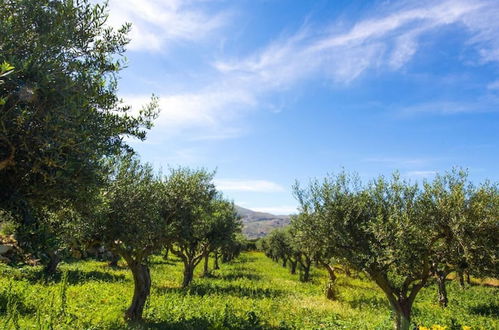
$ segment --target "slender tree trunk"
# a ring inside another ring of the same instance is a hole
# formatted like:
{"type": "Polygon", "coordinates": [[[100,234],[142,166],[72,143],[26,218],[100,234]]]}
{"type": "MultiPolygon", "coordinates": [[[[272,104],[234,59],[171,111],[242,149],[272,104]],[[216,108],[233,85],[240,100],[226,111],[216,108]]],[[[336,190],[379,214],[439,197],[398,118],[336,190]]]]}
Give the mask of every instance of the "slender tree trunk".
{"type": "Polygon", "coordinates": [[[127,261],[128,265],[132,272],[134,281],[134,293],[131,304],[125,313],[125,319],[129,321],[135,322],[141,320],[146,301],[150,293],[151,283],[150,271],[148,266],[139,262],[134,261],[130,262],[127,261]]]}
{"type": "Polygon", "coordinates": [[[328,272],[329,278],[329,280],[326,287],[326,295],[327,299],[332,300],[337,300],[337,295],[336,284],[337,276],[336,276],[334,267],[328,264],[324,264],[325,267],[328,272]]]}
{"type": "Polygon", "coordinates": [[[457,273],[459,281],[461,288],[465,288],[464,274],[464,270],[460,269],[456,271],[458,272],[457,273]]]}
{"type": "Polygon", "coordinates": [[[118,266],[118,261],[120,260],[120,256],[118,254],[112,253],[111,259],[109,263],[108,262],[108,266],[113,267],[113,268],[118,266]]]}
{"type": "Polygon", "coordinates": [[[182,286],[184,288],[186,287],[192,282],[194,273],[194,263],[191,261],[186,261],[188,260],[184,261],[184,270],[182,286]]]}
{"type": "Polygon", "coordinates": [[[209,274],[209,252],[207,249],[204,253],[203,258],[204,256],[204,263],[203,276],[208,276],[209,274]]]}
{"type": "Polygon", "coordinates": [[[49,258],[48,262],[44,267],[44,273],[47,275],[52,275],[56,273],[57,269],[57,267],[60,261],[59,257],[55,251],[49,250],[47,253],[48,258],[49,258]]]}
{"type": "Polygon", "coordinates": [[[290,260],[291,266],[291,274],[296,274],[297,263],[299,263],[296,260],[292,261],[294,260],[290,260]]]}
{"type": "Polygon", "coordinates": [[[437,271],[436,274],[437,278],[438,294],[438,300],[441,307],[447,307],[448,301],[445,279],[446,279],[446,272],[442,271],[437,271]]]}
{"type": "Polygon", "coordinates": [[[168,260],[169,254],[169,250],[170,249],[166,248],[164,254],[163,253],[163,258],[164,260],[168,260]]]}
{"type": "Polygon", "coordinates": [[[284,267],[284,269],[287,265],[287,258],[283,258],[282,267],[284,267]]]}
{"type": "Polygon", "coordinates": [[[218,251],[215,251],[214,262],[214,269],[216,270],[220,269],[219,264],[219,255],[218,251]]]}
{"type": "Polygon", "coordinates": [[[469,285],[471,285],[471,281],[469,272],[466,272],[466,283],[469,285]]]}
{"type": "Polygon", "coordinates": [[[310,270],[312,261],[311,260],[309,257],[305,257],[305,260],[301,262],[300,263],[302,271],[301,278],[299,279],[303,282],[306,282],[310,280],[310,270]]]}

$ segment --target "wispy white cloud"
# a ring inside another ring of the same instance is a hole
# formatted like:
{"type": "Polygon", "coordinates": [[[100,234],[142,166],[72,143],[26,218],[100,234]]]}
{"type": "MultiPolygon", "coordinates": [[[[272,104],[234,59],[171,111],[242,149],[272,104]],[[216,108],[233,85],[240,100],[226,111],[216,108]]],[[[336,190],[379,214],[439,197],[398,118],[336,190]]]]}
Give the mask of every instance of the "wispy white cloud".
{"type": "MultiPolygon", "coordinates": [[[[419,52],[421,39],[442,28],[451,26],[468,40],[468,46],[477,50],[476,62],[499,60],[494,54],[499,53],[499,19],[497,2],[484,0],[448,0],[444,1],[406,1],[391,7],[373,8],[369,17],[353,22],[323,27],[306,26],[293,35],[275,40],[259,51],[237,58],[221,57],[211,64],[216,71],[210,84],[200,89],[192,89],[192,82],[186,83],[185,92],[160,95],[162,112],[156,126],[156,130],[162,130],[164,138],[180,134],[189,139],[220,139],[238,137],[246,131],[244,118],[250,108],[277,108],[265,101],[268,96],[293,87],[309,78],[326,77],[339,84],[348,84],[370,70],[401,70],[419,52]]],[[[166,1],[112,0],[111,4],[117,8],[117,17],[130,15],[135,21],[142,36],[133,36],[137,43],[134,47],[141,48],[159,49],[175,38],[188,40],[200,37],[214,31],[227,22],[227,14],[221,13],[212,15],[194,8],[202,0],[172,0],[166,1]]],[[[403,108],[403,113],[432,112],[447,114],[475,111],[479,106],[450,101],[440,101],[403,108]]],[[[126,99],[135,103],[142,97],[129,95],[126,99]]],[[[278,108],[286,107],[281,104],[278,108]]]]}
{"type": "Polygon", "coordinates": [[[228,179],[215,179],[215,183],[218,189],[225,191],[255,192],[262,192],[267,193],[278,192],[282,192],[286,190],[283,187],[276,183],[270,181],[264,180],[250,180],[228,179]]]}
{"type": "MultiPolygon", "coordinates": [[[[499,47],[499,24],[492,24],[495,34],[489,32],[490,28],[474,18],[488,10],[494,4],[484,1],[453,1],[437,2],[421,1],[416,8],[413,2],[406,6],[398,6],[396,10],[356,22],[348,30],[328,29],[304,29],[289,38],[274,42],[261,51],[246,58],[218,61],[214,65],[221,73],[237,75],[241,81],[251,80],[265,86],[269,89],[286,87],[313,73],[325,72],[338,83],[349,83],[369,69],[382,68],[394,70],[402,68],[416,53],[419,47],[419,39],[425,34],[451,24],[457,24],[468,29],[471,34],[470,43],[480,44],[480,46],[494,48],[496,40],[499,47]]],[[[482,56],[492,57],[482,52],[482,56]]]]}
{"type": "Polygon", "coordinates": [[[109,22],[112,26],[120,26],[126,21],[132,23],[130,50],[163,51],[169,47],[170,43],[182,41],[199,41],[209,36],[215,31],[226,25],[230,17],[229,12],[219,12],[215,13],[209,12],[201,4],[207,0],[109,0],[110,15],[109,22]]]}
{"type": "MultiPolygon", "coordinates": [[[[208,140],[232,138],[240,135],[244,130],[243,125],[236,125],[246,109],[255,103],[253,96],[243,90],[234,90],[231,94],[220,90],[213,89],[190,93],[167,95],[162,95],[159,100],[159,106],[161,110],[159,117],[155,122],[155,128],[153,134],[156,142],[161,142],[175,136],[182,135],[185,140],[208,140]]],[[[149,101],[149,97],[140,95],[122,95],[125,103],[131,105],[133,110],[138,111],[143,105],[149,101]]]]}

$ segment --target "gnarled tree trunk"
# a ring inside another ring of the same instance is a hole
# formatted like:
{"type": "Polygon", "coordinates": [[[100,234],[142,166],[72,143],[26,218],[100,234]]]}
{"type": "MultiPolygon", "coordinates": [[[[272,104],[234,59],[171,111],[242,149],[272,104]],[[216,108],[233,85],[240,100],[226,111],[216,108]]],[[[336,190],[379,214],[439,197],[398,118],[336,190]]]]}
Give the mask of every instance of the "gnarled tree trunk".
{"type": "Polygon", "coordinates": [[[300,275],[300,279],[302,282],[306,282],[310,280],[310,271],[312,260],[307,256],[305,256],[304,259],[300,258],[298,259],[301,267],[301,271],[302,271],[300,275]]]}
{"type": "Polygon", "coordinates": [[[429,273],[428,267],[426,267],[423,272],[424,276],[418,282],[413,284],[410,290],[409,289],[411,283],[411,279],[407,278],[403,285],[403,289],[396,289],[391,286],[386,274],[375,271],[369,273],[370,276],[383,291],[388,299],[392,308],[394,315],[394,329],[399,330],[409,330],[410,328],[412,305],[418,293],[426,283],[429,273]]]}
{"type": "Polygon", "coordinates": [[[399,330],[409,330],[410,328],[412,301],[399,297],[399,299],[394,301],[395,302],[390,301],[393,310],[395,315],[394,324],[394,329],[399,330]]]}
{"type": "Polygon", "coordinates": [[[128,265],[132,272],[134,281],[134,292],[131,304],[125,313],[125,319],[133,322],[141,320],[146,301],[150,293],[151,283],[150,271],[148,266],[140,261],[135,261],[130,258],[126,258],[128,265]]]}
{"type": "Polygon", "coordinates": [[[443,271],[437,271],[435,272],[436,276],[438,291],[438,300],[441,307],[447,307],[448,301],[446,286],[445,280],[446,280],[447,273],[443,271]]]}
{"type": "Polygon", "coordinates": [[[325,267],[328,272],[329,278],[328,282],[326,286],[326,291],[325,291],[327,299],[332,300],[337,300],[337,295],[336,284],[337,276],[336,276],[334,267],[328,264],[324,264],[325,267]]]}
{"type": "Polygon", "coordinates": [[[192,282],[194,273],[194,267],[195,269],[194,263],[187,260],[184,260],[184,269],[182,287],[184,288],[186,287],[192,282]]]}

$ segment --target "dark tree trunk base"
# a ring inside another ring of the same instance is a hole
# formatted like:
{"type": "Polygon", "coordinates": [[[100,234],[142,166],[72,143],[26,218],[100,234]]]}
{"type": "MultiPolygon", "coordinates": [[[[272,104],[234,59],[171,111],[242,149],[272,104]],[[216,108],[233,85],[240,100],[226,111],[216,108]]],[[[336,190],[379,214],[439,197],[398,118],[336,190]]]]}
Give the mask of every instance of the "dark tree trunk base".
{"type": "Polygon", "coordinates": [[[132,299],[132,303],[125,313],[125,320],[133,322],[141,321],[144,308],[148,297],[150,293],[151,281],[150,272],[148,266],[138,263],[132,262],[129,266],[132,272],[134,280],[134,294],[132,299]]]}
{"type": "Polygon", "coordinates": [[[45,265],[43,270],[45,274],[49,276],[54,275],[57,271],[57,267],[60,261],[60,259],[58,255],[55,252],[51,251],[46,254],[49,256],[49,262],[45,265]]]}
{"type": "Polygon", "coordinates": [[[447,307],[448,303],[448,299],[447,295],[445,279],[446,279],[446,274],[442,272],[437,272],[437,278],[438,296],[438,300],[441,307],[447,307]]]}
{"type": "Polygon", "coordinates": [[[118,266],[118,261],[120,260],[120,256],[116,254],[113,253],[110,261],[107,265],[113,268],[117,268],[118,266]]]}
{"type": "Polygon", "coordinates": [[[295,262],[291,262],[291,274],[294,274],[292,275],[296,274],[297,262],[296,260],[295,262]]]}
{"type": "Polygon", "coordinates": [[[185,264],[184,265],[184,272],[183,277],[182,288],[186,288],[192,281],[193,279],[194,269],[194,265],[187,263],[185,264]]]}
{"type": "Polygon", "coordinates": [[[220,269],[219,264],[219,257],[218,252],[215,252],[214,265],[214,269],[216,270],[220,269]]]}

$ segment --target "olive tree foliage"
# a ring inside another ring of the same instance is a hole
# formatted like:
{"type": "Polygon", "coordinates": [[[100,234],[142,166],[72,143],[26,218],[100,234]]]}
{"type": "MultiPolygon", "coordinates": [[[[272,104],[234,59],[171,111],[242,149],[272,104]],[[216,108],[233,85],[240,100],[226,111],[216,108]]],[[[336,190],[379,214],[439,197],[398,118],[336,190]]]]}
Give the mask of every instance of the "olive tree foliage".
{"type": "Polygon", "coordinates": [[[302,276],[304,280],[308,280],[310,271],[311,261],[315,261],[319,265],[326,269],[329,277],[325,292],[328,299],[335,300],[337,297],[337,291],[335,285],[337,278],[336,272],[338,263],[336,259],[332,258],[326,247],[321,241],[316,238],[315,229],[316,222],[309,219],[310,215],[303,212],[297,215],[296,215],[291,218],[291,227],[290,231],[294,248],[297,253],[302,269],[305,270],[302,276]]]}
{"type": "Polygon", "coordinates": [[[102,243],[110,250],[119,255],[125,260],[132,273],[134,281],[134,292],[131,304],[125,313],[125,319],[133,321],[141,320],[146,300],[150,293],[151,280],[148,262],[148,257],[154,253],[159,252],[162,248],[171,238],[172,231],[169,226],[171,218],[171,208],[166,197],[165,189],[166,185],[148,164],[141,164],[137,158],[129,156],[114,160],[110,165],[110,171],[107,177],[106,188],[100,193],[100,202],[94,205],[97,216],[91,224],[86,222],[88,238],[102,243]]]}
{"type": "Polygon", "coordinates": [[[313,222],[315,233],[310,233],[325,246],[326,257],[336,258],[341,263],[366,272],[385,293],[394,312],[396,329],[409,329],[412,304],[418,293],[425,284],[430,274],[429,258],[432,247],[439,238],[431,223],[419,213],[418,187],[402,180],[397,173],[391,179],[379,178],[364,187],[356,176],[343,173],[335,176],[330,176],[321,181],[313,181],[307,189],[302,189],[297,185],[294,191],[301,205],[301,211],[306,214],[305,220],[313,222]]]}
{"type": "Polygon", "coordinates": [[[287,233],[285,229],[280,228],[272,231],[269,234],[265,239],[268,243],[267,245],[268,251],[268,255],[276,262],[281,261],[283,267],[286,267],[290,256],[292,253],[291,243],[290,240],[289,233],[287,233]]]}
{"type": "Polygon", "coordinates": [[[496,234],[499,232],[499,184],[489,182],[485,182],[476,187],[472,195],[469,200],[470,207],[467,214],[472,221],[466,221],[464,232],[466,233],[464,241],[465,243],[465,258],[467,265],[467,272],[478,277],[499,277],[499,235],[496,234]]]}
{"type": "Polygon", "coordinates": [[[74,204],[85,205],[84,201],[77,203],[93,186],[100,183],[99,166],[102,157],[116,154],[125,149],[130,149],[122,138],[126,136],[144,139],[146,129],[150,128],[157,112],[155,99],[135,116],[131,115],[129,107],[123,106],[116,94],[118,74],[125,64],[123,55],[128,41],[127,34],[131,25],[126,24],[116,30],[106,26],[107,14],[105,5],[94,4],[89,0],[0,0],[0,63],[9,63],[2,69],[0,91],[0,208],[11,212],[24,224],[36,221],[35,213],[44,208],[59,208],[60,201],[70,201],[74,204]]]}
{"type": "MultiPolygon", "coordinates": [[[[82,223],[83,218],[87,214],[77,212],[70,203],[64,203],[57,210],[41,209],[37,209],[32,214],[36,221],[16,228],[15,236],[24,252],[28,252],[43,264],[43,270],[46,275],[50,276],[56,273],[58,264],[65,258],[69,256],[73,248],[79,247],[82,242],[82,233],[78,225],[82,223]]],[[[86,219],[90,220],[90,217],[86,219]]]]}
{"type": "Polygon", "coordinates": [[[237,233],[232,239],[225,242],[222,246],[222,262],[229,262],[233,260],[239,256],[243,251],[248,251],[249,245],[248,239],[241,233],[237,233]]]}
{"type": "Polygon", "coordinates": [[[394,312],[395,328],[400,329],[410,328],[411,309],[417,295],[434,272],[439,278],[439,290],[445,290],[445,275],[451,270],[458,270],[464,267],[477,274],[497,275],[497,237],[499,213],[497,184],[485,183],[475,187],[470,183],[465,172],[456,169],[444,175],[437,175],[432,182],[424,182],[422,187],[403,180],[397,172],[389,179],[382,177],[363,185],[357,176],[344,173],[311,182],[304,190],[297,184],[294,190],[301,207],[300,221],[296,221],[297,228],[302,231],[307,239],[323,244],[322,257],[367,273],[386,295],[394,312]]]}
{"type": "Polygon", "coordinates": [[[443,175],[437,175],[433,181],[424,183],[424,190],[422,194],[422,208],[424,215],[434,223],[443,238],[436,242],[431,258],[432,266],[432,271],[436,278],[438,289],[438,298],[441,306],[446,307],[448,302],[445,280],[448,274],[453,271],[457,272],[462,285],[464,285],[464,272],[471,273],[478,276],[498,276],[498,252],[499,240],[496,234],[499,230],[499,216],[498,191],[497,186],[487,182],[476,186],[469,182],[467,171],[455,169],[443,175]]]}

